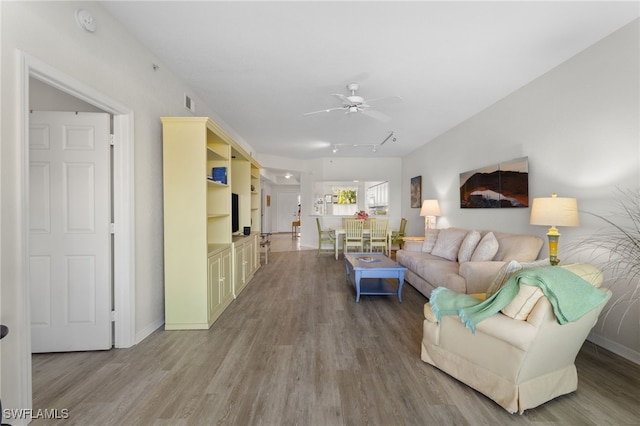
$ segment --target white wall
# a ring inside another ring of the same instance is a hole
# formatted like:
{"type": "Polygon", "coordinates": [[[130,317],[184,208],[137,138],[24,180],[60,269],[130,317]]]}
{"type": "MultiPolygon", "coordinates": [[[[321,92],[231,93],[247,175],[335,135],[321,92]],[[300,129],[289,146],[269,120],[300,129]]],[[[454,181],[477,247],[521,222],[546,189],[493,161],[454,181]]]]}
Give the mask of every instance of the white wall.
{"type": "Polygon", "coordinates": [[[1,397],[4,408],[28,408],[31,402],[30,387],[30,363],[25,361],[25,351],[29,325],[23,320],[24,290],[20,286],[24,278],[22,264],[22,227],[26,219],[21,205],[22,175],[20,133],[20,52],[33,57],[58,71],[133,110],[135,117],[133,139],[135,150],[135,260],[135,332],[138,340],[163,323],[164,316],[162,212],[162,145],[160,117],[192,115],[183,106],[184,93],[190,94],[198,106],[197,115],[209,116],[231,134],[248,152],[253,150],[230,130],[189,88],[134,38],[127,33],[97,2],[1,2],[1,73],[0,77],[1,105],[1,136],[0,167],[2,171],[0,223],[0,321],[12,329],[0,346],[1,397]],[[92,13],[98,25],[95,33],[84,32],[75,22],[75,11],[79,7],[92,13]]]}
{"type": "MultiPolygon", "coordinates": [[[[528,225],[530,209],[459,209],[459,173],[507,160],[527,156],[529,160],[529,198],[545,197],[556,191],[561,196],[578,198],[580,210],[607,215],[617,202],[615,196],[616,188],[637,188],[640,183],[639,74],[639,24],[637,20],[429,143],[403,159],[403,182],[422,174],[423,198],[439,198],[443,214],[438,223],[438,227],[455,226],[480,229],[496,229],[508,232],[532,233],[546,239],[546,228],[528,225]]],[[[614,309],[603,324],[602,320],[595,328],[591,339],[628,358],[640,363],[640,310],[637,302],[623,320],[621,308],[614,309]]],[[[565,263],[578,260],[566,247],[582,236],[592,234],[600,225],[591,216],[581,214],[581,227],[561,229],[559,256],[565,263]]],[[[409,219],[408,234],[421,234],[424,230],[413,220],[409,219]]],[[[625,289],[615,285],[613,300],[621,296],[625,289]]],[[[546,258],[548,251],[546,243],[540,255],[546,258]]],[[[407,212],[407,202],[403,199],[403,209],[407,212]]]]}

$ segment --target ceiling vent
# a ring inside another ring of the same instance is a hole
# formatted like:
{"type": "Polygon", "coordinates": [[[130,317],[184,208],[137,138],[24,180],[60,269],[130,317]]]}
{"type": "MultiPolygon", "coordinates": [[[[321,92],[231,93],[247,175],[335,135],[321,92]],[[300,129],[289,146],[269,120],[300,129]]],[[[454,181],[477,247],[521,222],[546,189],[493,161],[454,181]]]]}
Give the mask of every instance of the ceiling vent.
{"type": "Polygon", "coordinates": [[[194,113],[195,113],[195,103],[186,93],[184,96],[184,104],[186,109],[194,113]]]}

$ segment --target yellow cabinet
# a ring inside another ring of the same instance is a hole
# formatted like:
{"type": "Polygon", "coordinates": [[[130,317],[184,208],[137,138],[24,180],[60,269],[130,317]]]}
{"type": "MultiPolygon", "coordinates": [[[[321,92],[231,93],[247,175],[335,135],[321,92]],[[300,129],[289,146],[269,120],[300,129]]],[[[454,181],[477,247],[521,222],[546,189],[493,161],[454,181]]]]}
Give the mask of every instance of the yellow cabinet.
{"type": "MultiPolygon", "coordinates": [[[[233,240],[233,220],[238,218],[239,232],[250,226],[257,236],[259,229],[260,205],[254,194],[259,194],[259,164],[211,120],[205,117],[163,117],[163,189],[164,213],[165,329],[208,329],[233,299],[235,279],[233,240]],[[232,193],[240,200],[238,209],[232,208],[232,193]]],[[[255,262],[250,262],[243,276],[243,286],[252,278],[255,262]]]]}
{"type": "Polygon", "coordinates": [[[208,301],[208,323],[211,324],[216,320],[233,300],[233,295],[231,289],[232,278],[231,257],[229,246],[209,254],[208,259],[207,295],[208,301]]]}
{"type": "Polygon", "coordinates": [[[234,297],[237,297],[253,277],[260,264],[259,259],[259,252],[258,233],[253,233],[249,236],[243,237],[239,237],[233,242],[234,260],[235,264],[234,268],[235,272],[234,277],[234,297]]]}

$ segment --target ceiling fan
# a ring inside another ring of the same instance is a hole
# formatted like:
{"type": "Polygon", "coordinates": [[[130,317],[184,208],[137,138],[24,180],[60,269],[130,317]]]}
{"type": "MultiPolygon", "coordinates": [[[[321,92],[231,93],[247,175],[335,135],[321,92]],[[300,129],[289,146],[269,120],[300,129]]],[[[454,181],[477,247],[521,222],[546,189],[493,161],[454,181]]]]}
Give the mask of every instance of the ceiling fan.
{"type": "Polygon", "coordinates": [[[354,82],[355,83],[349,83],[346,87],[351,93],[350,95],[346,96],[342,94],[332,94],[342,101],[342,106],[305,113],[304,116],[340,110],[347,114],[360,112],[363,114],[382,121],[390,121],[390,117],[378,111],[372,109],[371,104],[394,103],[403,101],[400,97],[396,96],[387,97],[374,99],[367,101],[361,96],[356,95],[356,92],[359,88],[359,84],[354,82]]]}

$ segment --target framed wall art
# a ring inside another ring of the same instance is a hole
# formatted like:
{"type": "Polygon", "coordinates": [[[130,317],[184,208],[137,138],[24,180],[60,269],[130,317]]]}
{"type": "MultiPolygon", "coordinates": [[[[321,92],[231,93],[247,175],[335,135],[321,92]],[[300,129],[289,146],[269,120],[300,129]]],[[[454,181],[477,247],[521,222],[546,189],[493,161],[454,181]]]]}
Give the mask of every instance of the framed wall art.
{"type": "Polygon", "coordinates": [[[520,208],[529,206],[528,187],[528,157],[523,157],[473,170],[460,174],[460,208],[520,208]]]}
{"type": "Polygon", "coordinates": [[[421,190],[421,176],[417,176],[412,178],[411,177],[410,186],[411,208],[420,208],[421,206],[422,193],[421,190]]]}

